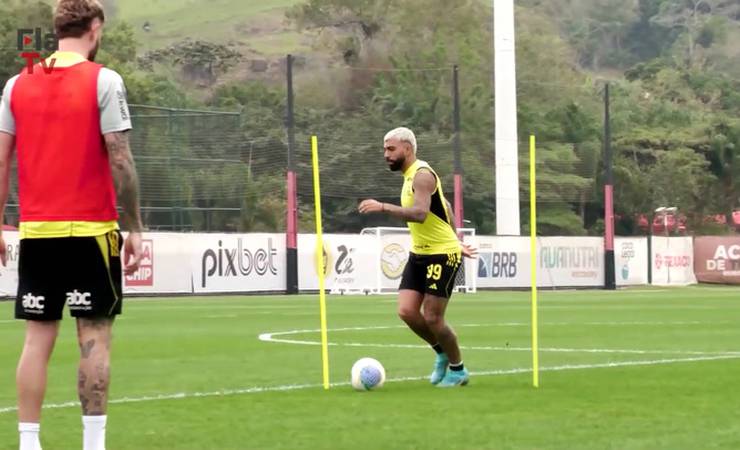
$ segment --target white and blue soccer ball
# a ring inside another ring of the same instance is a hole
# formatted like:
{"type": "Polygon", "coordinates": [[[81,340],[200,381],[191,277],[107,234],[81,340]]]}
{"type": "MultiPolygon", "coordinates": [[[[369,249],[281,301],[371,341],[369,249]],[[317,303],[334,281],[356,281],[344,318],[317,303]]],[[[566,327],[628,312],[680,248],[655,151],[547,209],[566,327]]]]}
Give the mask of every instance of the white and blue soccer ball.
{"type": "Polygon", "coordinates": [[[351,370],[351,384],[354,389],[360,391],[365,391],[377,389],[383,386],[386,377],[385,370],[381,363],[375,359],[366,357],[362,358],[355,362],[351,370]]]}

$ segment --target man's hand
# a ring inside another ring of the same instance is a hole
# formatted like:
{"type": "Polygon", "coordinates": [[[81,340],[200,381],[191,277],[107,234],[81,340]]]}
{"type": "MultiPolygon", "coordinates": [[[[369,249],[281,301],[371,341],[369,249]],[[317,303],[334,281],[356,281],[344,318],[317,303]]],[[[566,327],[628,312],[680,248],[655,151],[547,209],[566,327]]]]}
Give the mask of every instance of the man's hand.
{"type": "Polygon", "coordinates": [[[3,237],[1,231],[0,234],[0,261],[4,267],[5,265],[6,267],[7,257],[7,248],[3,237]]]}
{"type": "Polygon", "coordinates": [[[477,258],[478,252],[477,248],[475,248],[468,244],[461,243],[461,252],[463,256],[469,258],[473,259],[477,258]]]}
{"type": "Polygon", "coordinates": [[[138,232],[130,232],[127,237],[124,244],[124,264],[125,262],[124,273],[127,275],[131,275],[137,271],[143,255],[142,242],[142,235],[138,232]]]}
{"type": "Polygon", "coordinates": [[[358,208],[359,212],[363,214],[382,212],[384,209],[384,204],[373,199],[369,199],[361,202],[358,208]]]}

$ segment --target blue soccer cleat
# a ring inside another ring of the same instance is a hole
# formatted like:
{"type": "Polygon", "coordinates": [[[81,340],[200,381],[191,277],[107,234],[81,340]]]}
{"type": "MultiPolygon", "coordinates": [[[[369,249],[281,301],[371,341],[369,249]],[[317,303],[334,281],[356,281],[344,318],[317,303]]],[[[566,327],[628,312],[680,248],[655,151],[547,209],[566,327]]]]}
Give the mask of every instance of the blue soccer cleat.
{"type": "Polygon", "coordinates": [[[430,382],[434,385],[436,385],[442,381],[445,376],[449,362],[447,355],[442,353],[436,355],[433,373],[430,376],[430,382]]]}
{"type": "Polygon", "coordinates": [[[450,387],[463,386],[467,385],[469,381],[469,372],[466,368],[460,371],[447,370],[447,372],[443,379],[437,384],[437,387],[446,388],[450,387]]]}

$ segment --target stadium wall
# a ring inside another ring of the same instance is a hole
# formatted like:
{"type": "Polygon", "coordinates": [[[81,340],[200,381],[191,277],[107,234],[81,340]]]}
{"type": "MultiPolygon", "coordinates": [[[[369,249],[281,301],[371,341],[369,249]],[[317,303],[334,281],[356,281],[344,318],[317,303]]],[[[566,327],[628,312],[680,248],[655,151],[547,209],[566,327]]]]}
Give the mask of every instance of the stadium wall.
{"type": "MultiPolygon", "coordinates": [[[[124,288],[127,294],[186,294],[282,292],[286,291],[286,240],[283,234],[145,233],[144,256],[140,270],[132,276],[125,277],[124,288]]],[[[740,238],[726,237],[671,237],[653,237],[649,259],[647,238],[616,238],[615,247],[617,285],[624,286],[648,284],[648,264],[652,265],[653,285],[683,285],[697,282],[740,283],[740,238]]],[[[335,289],[370,286],[393,290],[397,287],[405,261],[408,236],[396,235],[379,239],[372,235],[325,235],[325,270],[328,290],[335,289]]],[[[602,287],[604,283],[604,240],[596,237],[539,237],[538,242],[538,285],[542,287],[602,287]]],[[[479,288],[529,288],[529,242],[527,237],[476,236],[472,243],[479,248],[480,256],[477,261],[469,260],[466,267],[479,288]]],[[[302,291],[318,290],[314,234],[300,234],[298,240],[299,286],[302,291]]],[[[18,232],[4,232],[9,262],[0,271],[0,297],[15,296],[18,280],[18,232]]]]}
{"type": "MultiPolygon", "coordinates": [[[[602,238],[588,237],[540,237],[537,242],[538,262],[538,287],[602,287],[605,281],[604,254],[604,243],[602,238]]],[[[492,237],[482,236],[477,239],[479,244],[480,254],[478,265],[478,288],[529,288],[531,274],[529,262],[530,254],[529,237],[492,237]]],[[[617,285],[622,286],[641,285],[648,284],[648,245],[647,238],[620,238],[615,239],[616,266],[615,271],[617,285]]]]}

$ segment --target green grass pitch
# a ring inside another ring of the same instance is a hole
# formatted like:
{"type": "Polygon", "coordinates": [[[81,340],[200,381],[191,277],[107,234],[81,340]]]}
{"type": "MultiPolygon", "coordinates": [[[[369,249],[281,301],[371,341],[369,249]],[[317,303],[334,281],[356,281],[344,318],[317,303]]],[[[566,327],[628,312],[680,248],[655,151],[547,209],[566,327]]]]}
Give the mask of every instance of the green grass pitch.
{"type": "MultiPolygon", "coordinates": [[[[740,329],[740,296],[737,288],[692,287],[676,289],[637,289],[617,291],[542,291],[540,308],[541,388],[532,389],[528,292],[487,292],[454,296],[447,316],[458,332],[466,364],[473,372],[470,386],[448,390],[435,389],[424,379],[430,371],[434,355],[396,319],[394,296],[332,296],[328,302],[332,390],[322,390],[317,296],[220,297],[128,300],[115,330],[108,440],[108,450],[175,449],[564,449],[740,449],[740,329]],[[379,391],[360,393],[348,387],[350,365],[362,356],[376,357],[384,364],[390,380],[379,391]]],[[[77,353],[73,320],[65,318],[49,374],[50,381],[42,424],[42,443],[47,450],[81,449],[80,417],[75,388],[77,353]]],[[[23,324],[12,320],[12,303],[0,303],[0,450],[17,449],[14,372],[23,337],[23,324]]]]}

